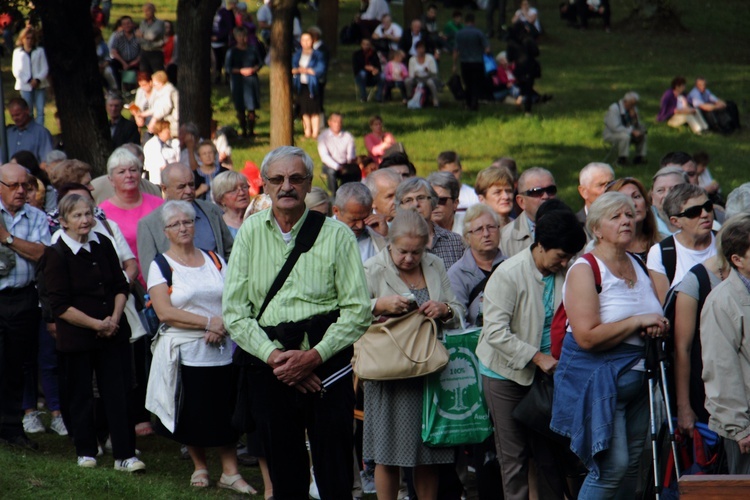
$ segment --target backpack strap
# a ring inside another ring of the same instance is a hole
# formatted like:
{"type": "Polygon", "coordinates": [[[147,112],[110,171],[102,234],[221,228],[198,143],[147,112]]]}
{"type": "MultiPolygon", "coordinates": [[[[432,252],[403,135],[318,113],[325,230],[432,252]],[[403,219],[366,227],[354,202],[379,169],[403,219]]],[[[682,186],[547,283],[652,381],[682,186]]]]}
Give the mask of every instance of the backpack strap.
{"type": "Polygon", "coordinates": [[[705,300],[711,291],[711,285],[708,271],[704,265],[698,265],[693,267],[690,271],[697,277],[699,286],[699,291],[698,306],[697,310],[699,315],[702,310],[705,300]]]}
{"type": "Polygon", "coordinates": [[[218,271],[222,271],[222,265],[221,261],[218,257],[214,251],[207,251],[207,252],[209,256],[212,260],[218,271]]]}
{"type": "Polygon", "coordinates": [[[649,272],[645,262],[642,259],[639,255],[631,252],[627,252],[638,264],[644,272],[649,276],[649,272]]]}
{"type": "Polygon", "coordinates": [[[661,254],[662,265],[664,266],[670,285],[674,278],[676,271],[677,259],[675,241],[674,236],[670,236],[659,243],[661,254]]]}
{"type": "Polygon", "coordinates": [[[597,294],[601,293],[602,289],[601,282],[601,274],[599,266],[594,254],[589,252],[581,256],[589,263],[592,270],[594,277],[595,285],[597,294]]]}
{"type": "Polygon", "coordinates": [[[158,266],[163,276],[166,280],[169,291],[171,294],[173,272],[171,267],[167,261],[163,254],[157,254],[154,259],[158,266]]]}
{"type": "Polygon", "coordinates": [[[294,247],[292,251],[273,282],[255,319],[259,321],[271,300],[283,286],[300,256],[310,250],[314,244],[326,219],[325,215],[315,211],[308,210],[308,214],[295,239],[294,247]]]}

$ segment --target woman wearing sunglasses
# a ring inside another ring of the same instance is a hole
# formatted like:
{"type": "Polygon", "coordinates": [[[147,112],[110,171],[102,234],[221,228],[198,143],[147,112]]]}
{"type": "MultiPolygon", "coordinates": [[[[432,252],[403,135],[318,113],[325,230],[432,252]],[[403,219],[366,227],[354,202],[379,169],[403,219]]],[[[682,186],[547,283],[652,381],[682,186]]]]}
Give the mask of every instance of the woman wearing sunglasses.
{"type": "Polygon", "coordinates": [[[656,288],[659,299],[663,303],[669,289],[682,281],[685,274],[694,266],[702,263],[716,254],[715,239],[712,231],[714,220],[713,204],[709,200],[705,190],[692,184],[681,184],[674,187],[663,201],[663,209],[669,218],[671,224],[678,230],[674,235],[653,246],[648,253],[647,266],[656,288]]]}

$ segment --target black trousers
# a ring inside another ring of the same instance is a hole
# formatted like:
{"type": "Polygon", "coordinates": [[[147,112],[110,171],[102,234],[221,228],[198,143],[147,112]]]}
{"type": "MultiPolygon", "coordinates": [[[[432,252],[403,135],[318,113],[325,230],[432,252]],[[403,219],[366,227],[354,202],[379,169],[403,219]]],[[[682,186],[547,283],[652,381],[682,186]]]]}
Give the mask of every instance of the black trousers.
{"type": "Polygon", "coordinates": [[[0,291],[0,437],[8,439],[24,434],[22,423],[23,413],[22,404],[24,384],[23,363],[30,358],[38,337],[38,330],[41,317],[36,289],[33,285],[18,289],[7,289],[0,291]]]}
{"type": "Polygon", "coordinates": [[[131,381],[131,352],[128,342],[103,342],[101,349],[88,351],[59,353],[61,408],[66,417],[69,432],[73,438],[77,455],[95,457],[97,453],[97,433],[95,417],[95,403],[92,384],[92,374],[96,374],[97,385],[108,424],[114,459],[125,459],[135,456],[135,431],[128,417],[128,393],[131,381]]]}
{"type": "Polygon", "coordinates": [[[461,73],[466,89],[466,102],[469,109],[474,111],[478,110],[478,102],[485,85],[486,76],[483,62],[468,62],[470,63],[461,62],[461,73]]]}
{"type": "Polygon", "coordinates": [[[352,469],[354,392],[351,375],[342,378],[327,387],[323,394],[303,394],[296,389],[280,382],[269,367],[248,367],[247,374],[251,412],[269,468],[276,500],[296,500],[308,498],[310,465],[305,444],[305,430],[309,439],[316,483],[322,500],[337,500],[351,497],[353,481],[352,469]]]}
{"type": "MultiPolygon", "coordinates": [[[[162,50],[147,51],[141,50],[140,71],[144,71],[150,74],[152,74],[157,71],[164,70],[164,54],[162,50]]],[[[170,82],[174,84],[177,82],[170,82]]]]}

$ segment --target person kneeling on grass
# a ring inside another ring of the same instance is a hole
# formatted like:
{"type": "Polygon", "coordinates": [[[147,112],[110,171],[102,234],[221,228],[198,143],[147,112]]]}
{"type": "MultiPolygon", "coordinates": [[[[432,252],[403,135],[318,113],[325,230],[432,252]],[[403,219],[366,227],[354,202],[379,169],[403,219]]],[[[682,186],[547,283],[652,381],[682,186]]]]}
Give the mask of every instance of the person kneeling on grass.
{"type": "Polygon", "coordinates": [[[186,445],[194,466],[190,481],[191,486],[201,488],[209,486],[205,447],[218,447],[223,471],[217,486],[245,494],[253,494],[257,491],[246,483],[238,471],[235,445],[238,435],[231,425],[232,405],[235,400],[232,370],[232,351],[222,319],[222,294],[226,264],[220,256],[197,249],[194,245],[196,213],[192,205],[185,201],[172,200],[165,203],[161,213],[164,231],[170,245],[167,251],[152,262],[148,274],[148,289],[156,313],[163,324],[152,344],[153,357],[147,390],[146,407],[160,419],[158,432],[186,445]],[[169,280],[167,269],[173,274],[169,280]]]}

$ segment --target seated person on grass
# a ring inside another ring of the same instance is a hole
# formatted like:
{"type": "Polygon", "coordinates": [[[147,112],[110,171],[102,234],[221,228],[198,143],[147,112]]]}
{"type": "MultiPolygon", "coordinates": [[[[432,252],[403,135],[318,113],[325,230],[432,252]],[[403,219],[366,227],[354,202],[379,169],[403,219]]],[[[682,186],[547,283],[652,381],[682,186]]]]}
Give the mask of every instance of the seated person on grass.
{"type": "Polygon", "coordinates": [[[645,159],[647,147],[646,126],[640,119],[637,107],[639,97],[637,93],[631,91],[626,93],[623,98],[609,107],[604,119],[603,139],[618,149],[618,164],[623,165],[627,164],[630,145],[635,145],[636,153],[634,160],[635,164],[645,163],[645,159]]]}
{"type": "Polygon", "coordinates": [[[739,121],[739,115],[737,105],[732,101],[725,101],[719,98],[710,91],[707,87],[706,79],[702,77],[697,77],[694,88],[690,91],[687,97],[688,101],[694,108],[699,109],[711,129],[723,133],[727,134],[732,132],[740,126],[739,121]]]}
{"type": "Polygon", "coordinates": [[[506,51],[502,51],[496,56],[497,70],[495,74],[491,75],[493,86],[493,96],[496,101],[503,101],[508,104],[520,105],[522,102],[520,95],[520,90],[516,84],[516,78],[514,73],[515,67],[515,63],[508,63],[506,51]]]}
{"type": "Polygon", "coordinates": [[[371,40],[367,39],[363,39],[361,43],[361,49],[354,52],[352,58],[352,65],[355,79],[358,89],[360,102],[366,102],[368,98],[367,87],[375,86],[377,90],[375,98],[378,102],[382,102],[382,94],[385,81],[382,74],[380,61],[378,55],[374,49],[371,40]]]}
{"type": "Polygon", "coordinates": [[[399,89],[403,104],[407,102],[406,98],[407,94],[405,85],[405,81],[408,76],[408,70],[403,62],[405,58],[405,53],[399,49],[392,53],[391,59],[386,65],[384,70],[385,86],[384,98],[389,101],[392,97],[392,90],[394,87],[399,89]]]}
{"type": "Polygon", "coordinates": [[[703,131],[708,130],[708,126],[699,111],[690,105],[687,98],[684,94],[686,86],[686,81],[684,77],[678,76],[673,79],[669,89],[664,92],[660,101],[660,108],[657,118],[658,122],[666,122],[671,127],[678,128],[685,124],[697,135],[701,135],[703,131]]]}
{"type": "Polygon", "coordinates": [[[390,52],[398,49],[403,30],[401,26],[393,22],[390,15],[384,15],[380,24],[374,29],[372,36],[372,41],[377,51],[387,57],[390,52]]]}

